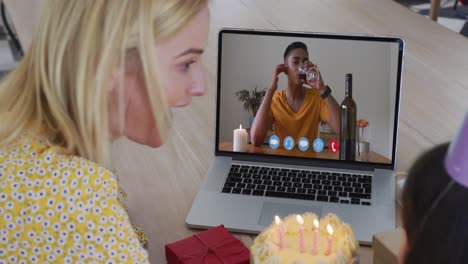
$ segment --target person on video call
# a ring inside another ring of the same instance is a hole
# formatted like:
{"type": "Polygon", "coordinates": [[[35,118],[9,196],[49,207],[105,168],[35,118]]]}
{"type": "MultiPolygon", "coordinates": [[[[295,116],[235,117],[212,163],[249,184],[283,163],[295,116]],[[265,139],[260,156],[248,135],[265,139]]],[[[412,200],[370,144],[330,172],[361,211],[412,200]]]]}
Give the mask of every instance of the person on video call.
{"type": "Polygon", "coordinates": [[[264,142],[267,132],[272,125],[275,124],[275,134],[282,140],[288,136],[294,137],[296,144],[301,137],[305,137],[312,141],[317,138],[319,121],[326,121],[337,134],[340,130],[340,106],[331,94],[331,89],[325,85],[320,73],[317,83],[309,88],[304,87],[305,81],[300,79],[299,74],[299,68],[303,63],[310,67],[316,66],[310,61],[307,46],[301,42],[293,42],[286,49],[284,53],[284,64],[277,65],[273,73],[272,80],[259,109],[251,128],[251,141],[255,146],[259,146],[264,142]],[[278,84],[278,75],[283,72],[286,74],[288,79],[287,88],[277,92],[278,84]]]}

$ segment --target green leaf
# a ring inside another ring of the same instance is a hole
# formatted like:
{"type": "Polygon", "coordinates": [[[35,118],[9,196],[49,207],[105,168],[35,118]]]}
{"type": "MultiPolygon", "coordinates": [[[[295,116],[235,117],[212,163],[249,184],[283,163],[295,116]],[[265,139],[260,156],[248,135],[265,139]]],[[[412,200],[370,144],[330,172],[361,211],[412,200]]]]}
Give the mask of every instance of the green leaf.
{"type": "Polygon", "coordinates": [[[249,91],[245,89],[235,92],[234,94],[238,99],[239,101],[243,102],[244,109],[248,112],[252,112],[252,113],[254,117],[257,113],[263,99],[266,93],[266,88],[262,90],[258,90],[256,86],[253,90],[249,91]]]}

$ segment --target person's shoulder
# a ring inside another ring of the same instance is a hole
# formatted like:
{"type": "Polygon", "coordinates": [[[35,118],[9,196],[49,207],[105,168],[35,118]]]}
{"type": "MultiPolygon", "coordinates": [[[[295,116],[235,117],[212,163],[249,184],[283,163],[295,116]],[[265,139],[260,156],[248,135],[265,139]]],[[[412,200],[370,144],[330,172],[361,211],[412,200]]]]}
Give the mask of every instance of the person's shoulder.
{"type": "Polygon", "coordinates": [[[284,90],[279,90],[275,91],[275,92],[273,96],[273,100],[282,100],[284,97],[286,90],[287,89],[282,89],[284,90]]]}
{"type": "Polygon", "coordinates": [[[286,89],[281,89],[283,90],[277,90],[275,93],[275,95],[281,96],[285,94],[286,93],[286,89]]]}
{"type": "MultiPolygon", "coordinates": [[[[83,249],[77,248],[77,255],[83,253],[92,240],[101,242],[93,245],[98,252],[109,251],[111,256],[97,253],[96,257],[100,260],[107,258],[117,261],[123,254],[126,260],[120,259],[122,264],[131,261],[148,262],[148,254],[140,245],[137,237],[132,228],[125,210],[118,198],[118,181],[114,172],[92,161],[79,156],[71,155],[66,155],[53,148],[49,149],[37,155],[34,164],[30,166],[27,172],[29,178],[34,179],[33,192],[37,193],[31,201],[33,209],[30,214],[31,219],[35,219],[40,215],[42,222],[48,222],[47,232],[54,233],[54,240],[66,242],[60,235],[65,234],[75,241],[76,245],[81,245],[83,249]],[[114,244],[119,246],[119,254],[115,251],[114,244]],[[60,233],[51,231],[59,230],[61,226],[60,233]]],[[[29,229],[39,228],[39,223],[31,222],[29,229]]]]}
{"type": "Polygon", "coordinates": [[[321,106],[325,107],[324,101],[322,98],[319,90],[311,88],[307,88],[305,89],[306,93],[306,100],[308,103],[309,107],[315,108],[318,105],[323,105],[321,106]]]}
{"type": "Polygon", "coordinates": [[[38,135],[28,130],[24,130],[24,131],[18,134],[11,142],[5,143],[0,146],[0,162],[7,166],[11,163],[11,166],[20,168],[29,166],[34,164],[39,158],[40,153],[46,151],[49,147],[46,141],[38,135]]]}
{"type": "Polygon", "coordinates": [[[34,130],[26,130],[18,136],[16,140],[7,145],[2,147],[0,151],[1,155],[0,156],[7,160],[16,160],[17,165],[21,165],[18,167],[25,167],[37,169],[43,168],[49,172],[54,171],[58,171],[63,172],[67,171],[77,176],[87,175],[92,176],[111,176],[115,174],[112,171],[92,161],[76,155],[67,154],[65,150],[60,147],[52,145],[49,141],[39,129],[34,130]]]}
{"type": "MultiPolygon", "coordinates": [[[[79,181],[82,188],[101,189],[104,191],[112,193],[116,193],[118,186],[118,179],[116,173],[105,167],[85,158],[79,156],[62,154],[60,152],[56,152],[52,150],[43,153],[44,156],[43,160],[48,164],[45,166],[51,165],[56,171],[60,173],[62,178],[65,177],[72,176],[68,179],[72,180],[71,184],[73,184],[73,180],[79,181]]],[[[76,187],[75,185],[70,187],[76,187]]]]}
{"type": "Polygon", "coordinates": [[[68,154],[63,148],[54,145],[49,142],[45,136],[38,131],[26,131],[8,148],[2,150],[5,155],[5,165],[8,167],[9,162],[18,169],[22,170],[29,178],[40,180],[43,184],[45,188],[57,186],[57,190],[67,189],[74,192],[80,189],[82,194],[87,197],[93,194],[88,189],[104,191],[107,193],[117,193],[118,185],[116,174],[110,170],[88,159],[75,155],[68,154]]]}

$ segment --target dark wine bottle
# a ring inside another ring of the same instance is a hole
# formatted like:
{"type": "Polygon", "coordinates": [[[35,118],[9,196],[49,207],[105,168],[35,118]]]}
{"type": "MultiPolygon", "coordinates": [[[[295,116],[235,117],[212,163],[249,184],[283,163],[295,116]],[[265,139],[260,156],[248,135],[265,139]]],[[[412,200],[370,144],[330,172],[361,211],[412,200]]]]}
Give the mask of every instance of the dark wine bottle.
{"type": "Polygon", "coordinates": [[[357,111],[356,104],[352,97],[352,74],[348,73],[346,76],[345,88],[346,96],[341,105],[341,122],[340,145],[340,160],[354,161],[356,154],[356,127],[357,111]]]}

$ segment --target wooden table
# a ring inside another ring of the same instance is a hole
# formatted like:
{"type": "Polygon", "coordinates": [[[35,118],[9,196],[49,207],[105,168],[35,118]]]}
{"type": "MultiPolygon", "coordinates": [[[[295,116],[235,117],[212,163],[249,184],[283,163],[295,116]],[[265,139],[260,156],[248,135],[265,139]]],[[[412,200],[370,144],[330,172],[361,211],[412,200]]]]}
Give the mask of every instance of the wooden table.
{"type": "MultiPolygon", "coordinates": [[[[397,171],[407,171],[410,165],[421,152],[436,144],[449,140],[454,134],[468,106],[468,40],[456,33],[439,25],[393,1],[385,0],[351,0],[347,1],[327,0],[211,0],[211,27],[208,45],[204,56],[210,88],[205,97],[194,99],[190,107],[175,110],[175,121],[170,142],[159,149],[152,149],[122,140],[115,143],[113,152],[115,165],[121,175],[121,183],[129,195],[129,213],[133,222],[143,227],[148,234],[150,259],[154,263],[164,262],[164,245],[199,231],[186,228],[185,219],[214,153],[214,124],[217,32],[222,27],[242,27],[266,29],[303,30],[322,32],[353,33],[399,35],[405,39],[407,47],[404,69],[397,165],[397,171]]],[[[18,34],[29,36],[35,22],[30,19],[37,10],[29,10],[25,4],[23,15],[12,19],[31,23],[31,27],[26,27],[18,34]]],[[[361,247],[361,264],[372,263],[372,248],[361,247]]],[[[246,245],[250,245],[254,236],[237,235],[246,245]]],[[[16,3],[28,2],[32,0],[10,0],[13,9],[16,3]]]]}
{"type": "MultiPolygon", "coordinates": [[[[262,145],[257,147],[251,144],[247,144],[246,152],[250,153],[259,154],[278,155],[285,156],[300,157],[315,158],[324,159],[339,160],[339,152],[333,153],[327,149],[322,150],[324,151],[318,153],[310,149],[304,152],[296,147],[291,150],[288,150],[281,146],[276,149],[272,149],[267,145],[262,145]]],[[[392,161],[379,154],[375,152],[370,151],[368,155],[368,161],[376,163],[385,163],[390,164],[392,161]]],[[[233,142],[224,142],[219,144],[219,150],[233,152],[233,142]]]]}

